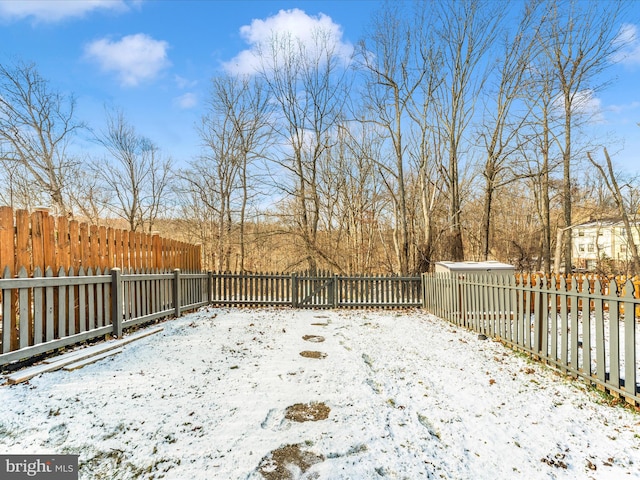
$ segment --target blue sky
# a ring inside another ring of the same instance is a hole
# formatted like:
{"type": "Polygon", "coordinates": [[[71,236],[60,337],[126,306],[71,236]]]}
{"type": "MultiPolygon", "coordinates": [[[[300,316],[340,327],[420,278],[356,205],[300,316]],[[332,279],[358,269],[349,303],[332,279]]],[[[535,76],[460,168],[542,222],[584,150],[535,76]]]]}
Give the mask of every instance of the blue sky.
{"type": "MultiPolygon", "coordinates": [[[[360,0],[344,1],[156,0],[22,1],[0,1],[0,61],[15,58],[36,63],[39,71],[55,88],[76,94],[80,116],[94,128],[101,128],[104,122],[104,104],[122,107],[127,118],[141,134],[146,135],[179,163],[198,153],[198,138],[193,127],[202,115],[202,102],[206,98],[210,79],[214,75],[222,72],[224,65],[250,46],[251,27],[241,28],[251,25],[253,20],[278,19],[279,12],[298,8],[311,17],[310,21],[330,21],[341,28],[343,42],[352,44],[358,41],[371,14],[380,4],[376,1],[360,0]]],[[[288,19],[304,28],[303,13],[288,19]]],[[[278,23],[263,24],[261,28],[270,28],[278,23]]]]}
{"type": "MultiPolygon", "coordinates": [[[[380,7],[380,2],[371,0],[277,1],[244,0],[78,0],[70,1],[0,0],[0,61],[15,59],[35,62],[40,72],[57,89],[73,93],[77,98],[79,116],[95,129],[103,126],[105,104],[122,108],[128,120],[178,163],[191,159],[198,151],[198,138],[194,128],[202,114],[202,102],[206,98],[210,77],[223,71],[224,65],[242,64],[252,43],[274,28],[289,28],[303,35],[314,22],[323,22],[333,28],[346,49],[359,40],[371,16],[380,7]]],[[[640,147],[640,57],[639,2],[632,2],[628,19],[623,19],[631,42],[624,61],[612,68],[607,75],[615,82],[604,91],[596,92],[592,103],[600,112],[595,130],[609,140],[609,151],[620,165],[628,170],[640,172],[640,161],[635,160],[640,147]]],[[[90,142],[83,142],[86,149],[94,148],[90,142]]]]}

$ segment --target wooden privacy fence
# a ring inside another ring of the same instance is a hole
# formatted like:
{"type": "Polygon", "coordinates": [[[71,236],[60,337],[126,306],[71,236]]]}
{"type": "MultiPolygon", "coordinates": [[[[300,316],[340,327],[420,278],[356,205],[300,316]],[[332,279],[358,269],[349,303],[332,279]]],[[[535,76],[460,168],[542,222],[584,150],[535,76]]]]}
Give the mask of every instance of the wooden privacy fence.
{"type": "Polygon", "coordinates": [[[272,274],[214,273],[212,277],[213,287],[211,302],[217,305],[240,305],[253,306],[286,305],[303,308],[399,308],[418,307],[422,305],[422,286],[420,277],[372,276],[344,276],[325,274],[272,274]]]}
{"type": "Polygon", "coordinates": [[[3,272],[7,266],[11,274],[16,274],[20,267],[24,267],[30,276],[38,266],[42,272],[50,267],[56,275],[61,267],[67,272],[71,267],[77,272],[82,267],[86,272],[88,268],[103,270],[113,268],[141,270],[153,269],[170,271],[176,268],[186,271],[200,272],[201,268],[201,247],[153,235],[82,223],[62,217],[49,216],[46,211],[40,210],[30,213],[25,210],[14,210],[9,207],[0,207],[0,267],[3,272]]]}
{"type": "MultiPolygon", "coordinates": [[[[564,288],[571,289],[576,282],[579,292],[587,289],[594,291],[596,279],[600,282],[602,293],[608,294],[611,291],[610,286],[615,283],[619,295],[631,291],[636,298],[640,298],[640,277],[630,277],[622,275],[612,276],[600,276],[596,274],[573,274],[569,275],[553,274],[546,275],[541,273],[515,273],[516,283],[526,283],[533,287],[544,281],[549,288],[554,283],[556,288],[560,288],[564,280],[564,288]]],[[[640,306],[636,308],[636,315],[640,317],[640,306]]],[[[604,308],[608,308],[607,304],[604,308]]]]}
{"type": "Polygon", "coordinates": [[[528,276],[473,275],[437,274],[423,274],[424,307],[432,313],[453,323],[496,338],[552,365],[568,375],[578,377],[634,404],[640,404],[639,384],[640,364],[638,357],[640,346],[639,324],[640,300],[631,281],[626,281],[621,287],[614,279],[608,282],[595,279],[592,283],[542,277],[534,281],[528,276]]]}
{"type": "Polygon", "coordinates": [[[28,277],[26,269],[21,268],[16,278],[11,275],[9,269],[5,269],[4,278],[0,279],[0,289],[3,299],[16,299],[12,301],[3,301],[0,307],[0,366],[25,359],[63,347],[106,335],[122,336],[123,329],[163,317],[180,316],[182,311],[194,309],[210,303],[211,273],[182,273],[178,268],[170,273],[134,272],[115,268],[109,272],[82,268],[77,272],[60,268],[56,276],[50,268],[43,274],[37,266],[32,277],[28,277]]]}

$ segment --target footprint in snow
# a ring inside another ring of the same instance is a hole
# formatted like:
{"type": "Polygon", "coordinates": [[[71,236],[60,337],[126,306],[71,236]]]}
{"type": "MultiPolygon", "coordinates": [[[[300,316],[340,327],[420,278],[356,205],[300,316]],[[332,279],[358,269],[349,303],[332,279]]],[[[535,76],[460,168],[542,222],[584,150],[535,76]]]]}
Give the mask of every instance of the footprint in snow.
{"type": "Polygon", "coordinates": [[[282,422],[282,418],[278,415],[278,409],[273,408],[270,409],[265,418],[261,424],[261,429],[267,429],[274,430],[278,428],[282,422]]]}
{"type": "Polygon", "coordinates": [[[431,436],[436,438],[440,441],[440,432],[437,430],[426,416],[420,413],[417,414],[417,415],[419,423],[423,425],[431,436]]]}
{"type": "Polygon", "coordinates": [[[325,341],[325,339],[323,336],[315,335],[305,335],[301,338],[303,338],[303,340],[315,343],[320,343],[325,341]]]}
{"type": "Polygon", "coordinates": [[[62,445],[66,440],[69,434],[69,430],[66,424],[62,423],[54,426],[50,429],[48,433],[48,437],[46,441],[47,444],[56,447],[62,445]]]}

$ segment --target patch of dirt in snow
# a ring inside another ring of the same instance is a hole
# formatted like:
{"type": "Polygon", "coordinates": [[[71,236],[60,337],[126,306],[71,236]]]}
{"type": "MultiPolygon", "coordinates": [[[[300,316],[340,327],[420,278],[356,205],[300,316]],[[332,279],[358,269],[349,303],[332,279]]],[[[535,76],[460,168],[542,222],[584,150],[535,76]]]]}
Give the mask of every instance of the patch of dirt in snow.
{"type": "Polygon", "coordinates": [[[563,461],[567,456],[563,453],[558,453],[552,457],[549,455],[540,460],[548,465],[553,467],[566,469],[568,468],[567,464],[563,461]]]}
{"type": "Polygon", "coordinates": [[[323,352],[315,351],[304,351],[300,352],[301,357],[302,356],[308,358],[323,359],[327,357],[327,354],[323,352]]]}
{"type": "Polygon", "coordinates": [[[301,449],[301,445],[298,444],[286,445],[273,451],[263,458],[259,465],[258,470],[266,480],[292,480],[299,477],[299,473],[304,473],[313,465],[324,461],[324,456],[314,453],[310,451],[301,449]]]}
{"type": "Polygon", "coordinates": [[[318,402],[314,402],[306,404],[298,403],[286,408],[285,418],[296,422],[317,421],[324,420],[328,418],[330,412],[330,408],[326,404],[318,402]]]}

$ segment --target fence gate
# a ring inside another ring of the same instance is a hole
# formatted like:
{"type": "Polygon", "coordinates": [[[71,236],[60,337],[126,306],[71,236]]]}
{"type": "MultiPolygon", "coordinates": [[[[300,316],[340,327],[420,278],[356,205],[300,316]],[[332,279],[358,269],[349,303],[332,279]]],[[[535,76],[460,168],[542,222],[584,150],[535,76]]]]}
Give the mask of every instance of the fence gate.
{"type": "Polygon", "coordinates": [[[334,308],[336,305],[336,294],[337,278],[334,276],[306,276],[302,277],[296,276],[293,277],[292,290],[294,305],[301,308],[334,308]]]}

